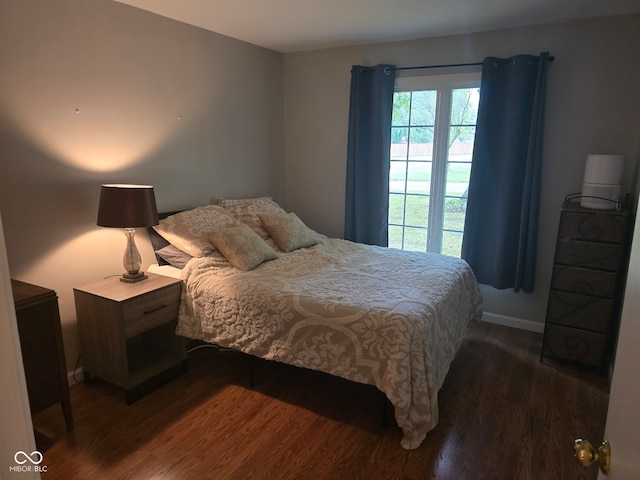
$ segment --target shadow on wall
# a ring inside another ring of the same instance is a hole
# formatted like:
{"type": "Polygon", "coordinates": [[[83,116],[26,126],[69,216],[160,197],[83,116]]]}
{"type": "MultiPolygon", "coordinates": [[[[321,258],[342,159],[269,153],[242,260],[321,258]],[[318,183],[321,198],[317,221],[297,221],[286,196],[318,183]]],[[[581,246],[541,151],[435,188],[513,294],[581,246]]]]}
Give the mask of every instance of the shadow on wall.
{"type": "Polygon", "coordinates": [[[69,276],[72,271],[88,270],[105,256],[111,248],[119,252],[112,260],[119,263],[124,244],[124,235],[117,229],[104,229],[96,225],[100,188],[100,184],[106,181],[118,181],[130,177],[135,181],[147,174],[141,167],[115,175],[81,170],[64,163],[40,150],[33,144],[11,137],[6,139],[0,149],[0,156],[7,160],[0,163],[0,210],[2,214],[11,274],[17,277],[34,278],[33,271],[40,271],[41,278],[45,271],[48,278],[39,279],[40,283],[54,280],[62,275],[69,276]]]}

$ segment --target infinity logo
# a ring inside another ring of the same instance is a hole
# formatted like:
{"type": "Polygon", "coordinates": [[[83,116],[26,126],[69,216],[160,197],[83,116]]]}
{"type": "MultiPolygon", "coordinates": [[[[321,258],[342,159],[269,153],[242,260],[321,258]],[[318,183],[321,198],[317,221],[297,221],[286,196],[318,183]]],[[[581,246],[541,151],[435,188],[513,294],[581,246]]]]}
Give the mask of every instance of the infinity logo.
{"type": "Polygon", "coordinates": [[[23,451],[17,451],[14,456],[15,462],[20,465],[24,464],[28,461],[35,465],[39,465],[43,460],[43,455],[38,451],[33,451],[30,455],[23,451]],[[19,460],[20,457],[23,460],[19,460]]]}

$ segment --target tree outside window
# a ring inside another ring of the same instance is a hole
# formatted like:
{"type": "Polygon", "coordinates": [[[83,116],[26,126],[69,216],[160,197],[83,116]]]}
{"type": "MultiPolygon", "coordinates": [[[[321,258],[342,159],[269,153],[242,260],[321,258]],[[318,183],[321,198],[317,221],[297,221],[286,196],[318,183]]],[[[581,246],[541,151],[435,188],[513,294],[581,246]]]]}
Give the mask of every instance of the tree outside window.
{"type": "Polygon", "coordinates": [[[433,76],[398,80],[394,100],[390,150],[389,247],[408,250],[427,251],[460,257],[466,207],[466,198],[471,168],[471,161],[479,96],[480,72],[472,74],[433,76]]]}

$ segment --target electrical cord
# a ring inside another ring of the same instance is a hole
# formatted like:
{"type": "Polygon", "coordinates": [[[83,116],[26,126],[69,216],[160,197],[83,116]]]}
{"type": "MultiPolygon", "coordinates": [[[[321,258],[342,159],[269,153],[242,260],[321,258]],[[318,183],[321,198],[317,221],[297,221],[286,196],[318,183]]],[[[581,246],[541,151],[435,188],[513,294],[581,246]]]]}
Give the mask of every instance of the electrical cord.
{"type": "Polygon", "coordinates": [[[72,378],[78,383],[82,383],[82,381],[77,379],[76,376],[77,370],[78,370],[81,358],[81,355],[79,355],[75,366],[73,371],[72,378]]]}
{"type": "Polygon", "coordinates": [[[221,352],[237,352],[237,350],[213,344],[201,344],[193,347],[187,350],[187,354],[191,353],[196,350],[204,348],[213,348],[221,352]]]}

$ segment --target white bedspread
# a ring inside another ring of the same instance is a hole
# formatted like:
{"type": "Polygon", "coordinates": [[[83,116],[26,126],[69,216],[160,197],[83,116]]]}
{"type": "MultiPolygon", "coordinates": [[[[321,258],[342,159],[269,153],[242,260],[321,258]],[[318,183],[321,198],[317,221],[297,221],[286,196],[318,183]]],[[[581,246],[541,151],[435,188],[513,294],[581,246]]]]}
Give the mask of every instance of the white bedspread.
{"type": "Polygon", "coordinates": [[[459,259],[433,254],[408,252],[358,244],[336,239],[325,239],[320,245],[287,253],[247,273],[222,264],[212,257],[194,258],[184,268],[182,276],[185,284],[177,334],[236,349],[263,358],[330,373],[353,381],[375,385],[386,395],[394,407],[396,420],[403,432],[402,447],[409,449],[417,448],[438,420],[437,395],[470,321],[481,318],[482,300],[475,277],[466,263],[459,259]]]}

